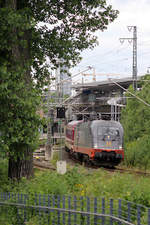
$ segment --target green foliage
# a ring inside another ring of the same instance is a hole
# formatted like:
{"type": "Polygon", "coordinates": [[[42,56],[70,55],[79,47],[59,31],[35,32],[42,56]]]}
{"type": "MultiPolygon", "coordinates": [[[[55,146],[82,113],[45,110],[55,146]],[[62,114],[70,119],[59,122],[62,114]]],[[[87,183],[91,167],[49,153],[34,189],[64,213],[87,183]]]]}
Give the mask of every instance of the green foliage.
{"type": "Polygon", "coordinates": [[[126,96],[130,98],[127,98],[127,103],[126,108],[123,109],[122,114],[122,119],[121,121],[123,125],[125,133],[124,142],[125,140],[125,164],[129,166],[136,166],[141,167],[145,169],[149,168],[150,164],[149,157],[149,150],[150,144],[149,140],[150,128],[150,107],[143,102],[148,103],[150,102],[150,94],[149,90],[150,86],[150,76],[146,74],[143,78],[140,85],[142,90],[134,92],[131,86],[128,90],[133,93],[143,101],[138,100],[140,99],[135,98],[128,93],[126,96]],[[147,82],[142,81],[147,79],[147,82]]]}
{"type": "Polygon", "coordinates": [[[150,150],[150,140],[148,135],[143,135],[143,136],[137,139],[136,141],[130,142],[126,145],[125,158],[125,162],[127,166],[133,166],[146,169],[150,168],[150,153],[149,148],[150,150]]]}
{"type": "Polygon", "coordinates": [[[79,166],[79,167],[70,168],[65,175],[60,175],[53,171],[43,171],[35,170],[35,177],[29,180],[22,178],[20,182],[11,182],[6,179],[6,162],[2,163],[2,160],[1,163],[0,171],[1,179],[0,192],[27,193],[31,196],[31,203],[34,202],[35,194],[43,194],[66,195],[71,195],[95,197],[104,197],[107,199],[111,198],[118,199],[116,198],[124,199],[130,201],[150,207],[150,186],[149,177],[145,177],[128,174],[116,173],[112,174],[101,169],[91,171],[79,166]]]}
{"type": "Polygon", "coordinates": [[[5,159],[0,157],[0,192],[6,192],[10,190],[11,183],[8,178],[7,176],[8,166],[7,167],[8,163],[8,160],[5,159]]]}
{"type": "Polygon", "coordinates": [[[73,169],[69,171],[65,174],[65,178],[69,187],[70,191],[70,192],[75,191],[79,188],[78,187],[82,184],[83,177],[81,175],[81,173],[80,173],[78,168],[76,167],[73,168],[73,169]]]}
{"type": "Polygon", "coordinates": [[[63,177],[55,172],[51,173],[52,172],[47,173],[49,172],[42,173],[44,172],[38,172],[37,176],[30,181],[31,182],[26,182],[26,179],[23,178],[19,185],[15,185],[14,189],[16,193],[17,192],[22,189],[23,193],[29,193],[34,199],[35,193],[46,194],[51,194],[62,195],[66,193],[67,193],[67,185],[66,181],[61,178],[63,177]]]}
{"type": "MultiPolygon", "coordinates": [[[[36,113],[37,109],[37,104],[38,106],[40,100],[38,96],[37,91],[33,88],[28,91],[26,90],[25,85],[26,85],[23,81],[19,83],[18,81],[22,74],[14,74],[7,72],[7,76],[3,79],[2,86],[0,83],[0,96],[1,104],[0,113],[1,117],[0,124],[1,137],[0,135],[1,143],[0,148],[2,151],[6,151],[13,155],[17,144],[24,145],[24,144],[29,145],[32,149],[37,141],[38,127],[40,126],[41,122],[39,115],[36,113]]],[[[0,73],[1,77],[3,76],[3,73],[0,73]]],[[[17,152],[14,153],[17,154],[17,152]]]]}
{"type": "Polygon", "coordinates": [[[59,1],[55,0],[51,1],[27,1],[23,0],[9,1],[5,0],[0,2],[0,22],[1,26],[0,33],[0,102],[1,106],[0,111],[0,150],[3,154],[13,158],[14,161],[17,157],[24,158],[25,147],[33,151],[37,142],[38,132],[41,122],[40,118],[36,113],[41,106],[39,97],[42,93],[43,87],[50,82],[50,74],[49,69],[56,69],[60,64],[60,60],[63,60],[63,64],[69,67],[77,64],[81,58],[80,55],[81,51],[87,48],[92,48],[97,44],[96,37],[91,34],[97,30],[102,30],[106,29],[108,24],[114,20],[118,16],[118,11],[113,10],[111,6],[107,5],[105,1],[98,0],[88,1],[80,1],[76,0],[66,1],[59,1]],[[47,59],[51,63],[46,63],[47,59]]]}
{"type": "MultiPolygon", "coordinates": [[[[67,173],[64,175],[57,174],[55,171],[43,171],[35,170],[35,177],[29,180],[25,179],[26,178],[21,179],[21,182],[8,182],[5,178],[6,169],[3,168],[6,166],[6,162],[1,161],[0,173],[1,177],[0,192],[9,192],[16,193],[16,199],[14,196],[14,202],[18,197],[18,193],[27,194],[29,197],[27,201],[27,205],[33,205],[37,202],[39,198],[39,194],[41,194],[41,202],[47,200],[47,194],[55,196],[55,203],[57,208],[57,195],[60,195],[60,199],[62,199],[62,196],[69,195],[72,200],[76,194],[78,200],[83,203],[82,207],[85,211],[87,208],[86,201],[87,203],[87,196],[92,199],[95,197],[99,198],[104,197],[106,201],[105,208],[105,214],[110,213],[109,201],[110,197],[114,199],[113,204],[114,214],[118,206],[118,199],[126,200],[138,204],[150,207],[150,186],[149,177],[136,176],[131,174],[116,173],[112,173],[105,171],[102,169],[92,170],[88,170],[80,166],[68,169],[67,173]]],[[[1,208],[1,214],[0,223],[5,224],[17,224],[18,216],[20,212],[20,223],[22,223],[21,219],[24,219],[22,212],[22,209],[18,210],[15,206],[7,207],[7,215],[6,212],[6,208],[1,208]]],[[[36,225],[39,220],[38,214],[34,214],[33,210],[29,209],[26,215],[28,215],[26,223],[36,225]]],[[[141,213],[142,217],[141,220],[142,224],[147,224],[147,211],[141,209],[141,213]]],[[[126,216],[128,206],[126,201],[122,201],[122,213],[126,216]]],[[[45,214],[39,214],[40,218],[41,224],[46,224],[47,217],[43,218],[45,214]]],[[[137,206],[135,205],[132,211],[132,221],[136,220],[133,214],[137,212],[137,206]]],[[[81,204],[77,204],[77,210],[81,210],[81,204]]],[[[95,209],[91,206],[91,212],[95,209]]],[[[68,202],[66,201],[65,207],[67,207],[68,202]]],[[[55,217],[55,213],[52,213],[53,218],[55,217]]],[[[59,207],[63,207],[62,202],[59,207]]]]}
{"type": "Polygon", "coordinates": [[[20,183],[13,183],[15,184],[13,188],[14,192],[18,192],[22,189],[22,193],[28,193],[34,197],[35,193],[46,194],[51,194],[60,195],[76,193],[79,190],[78,185],[78,184],[82,184],[82,180],[83,176],[82,175],[78,170],[76,166],[68,171],[67,172],[64,176],[56,173],[57,172],[43,172],[39,171],[35,172],[35,177],[29,181],[28,181],[24,178],[23,177],[20,183]]]}
{"type": "Polygon", "coordinates": [[[59,161],[59,154],[61,153],[57,152],[53,152],[53,159],[51,160],[51,164],[56,167],[57,165],[56,166],[58,159],[59,161]]]}
{"type": "Polygon", "coordinates": [[[63,64],[65,64],[69,67],[76,64],[80,59],[80,52],[88,47],[93,48],[97,42],[96,41],[96,37],[91,34],[97,30],[103,30],[107,28],[108,24],[116,18],[118,14],[118,10],[113,10],[111,6],[107,5],[105,1],[97,0],[89,1],[66,1],[60,2],[55,0],[53,1],[24,1],[17,0],[13,5],[13,1],[4,1],[3,5],[0,9],[0,20],[1,24],[0,37],[0,47],[2,63],[5,61],[10,64],[18,62],[22,69],[32,71],[32,76],[36,81],[36,86],[39,88],[49,80],[48,64],[46,64],[46,58],[47,56],[55,69],[59,64],[58,59],[63,59],[63,64]]]}
{"type": "MultiPolygon", "coordinates": [[[[127,103],[125,108],[122,111],[121,117],[121,121],[123,125],[125,133],[124,137],[125,143],[131,140],[133,140],[137,138],[138,136],[138,129],[136,121],[137,109],[140,103],[139,103],[137,99],[136,99],[132,96],[130,94],[126,94],[127,99],[127,103]]],[[[129,90],[130,91],[133,93],[134,92],[132,87],[130,87],[129,90]]]]}

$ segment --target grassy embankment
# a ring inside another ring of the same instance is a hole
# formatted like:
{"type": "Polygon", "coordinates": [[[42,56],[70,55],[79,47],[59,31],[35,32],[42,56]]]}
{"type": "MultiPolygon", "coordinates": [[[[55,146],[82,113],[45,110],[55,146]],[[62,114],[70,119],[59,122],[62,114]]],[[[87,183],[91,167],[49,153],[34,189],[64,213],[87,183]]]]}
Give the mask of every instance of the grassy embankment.
{"type": "Polygon", "coordinates": [[[141,204],[150,207],[150,186],[149,177],[145,177],[128,174],[112,173],[105,171],[101,168],[96,170],[88,170],[80,166],[73,167],[67,168],[67,173],[64,175],[57,174],[57,171],[42,171],[35,169],[34,177],[30,180],[22,179],[20,183],[11,183],[7,178],[7,161],[3,160],[0,164],[0,192],[12,192],[27,193],[33,195],[34,193],[47,194],[69,195],[73,195],[95,197],[101,197],[118,199],[119,198],[141,204]]]}

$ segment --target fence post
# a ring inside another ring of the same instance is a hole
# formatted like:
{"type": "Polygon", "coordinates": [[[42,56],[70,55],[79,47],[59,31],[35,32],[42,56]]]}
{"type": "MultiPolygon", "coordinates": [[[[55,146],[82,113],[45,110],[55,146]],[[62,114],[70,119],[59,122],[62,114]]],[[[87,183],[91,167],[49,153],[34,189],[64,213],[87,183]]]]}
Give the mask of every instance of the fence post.
{"type": "MultiPolygon", "coordinates": [[[[112,217],[113,213],[113,199],[110,199],[110,214],[112,217]]],[[[113,223],[113,219],[111,218],[110,218],[110,225],[114,224],[113,223]]]]}
{"type": "MultiPolygon", "coordinates": [[[[49,211],[48,209],[48,225],[50,223],[51,213],[50,209],[49,211]]],[[[50,207],[51,206],[51,202],[50,195],[48,195],[48,207],[50,207]]]]}
{"type": "MultiPolygon", "coordinates": [[[[20,217],[19,212],[19,208],[17,208],[17,222],[20,223],[20,217]]],[[[20,194],[18,192],[17,196],[17,200],[16,203],[20,203],[20,194]]],[[[6,192],[5,199],[6,201],[7,199],[7,194],[6,192]]]]}
{"type": "MultiPolygon", "coordinates": [[[[43,196],[42,204],[45,208],[46,204],[46,195],[44,193],[43,196]]],[[[43,216],[46,221],[46,215],[45,217],[46,213],[46,209],[45,209],[43,214],[45,215],[43,216]]],[[[47,221],[48,221],[48,220],[47,219],[47,221]]]]}
{"type": "Polygon", "coordinates": [[[43,204],[45,207],[46,199],[45,194],[43,194],[43,204]]]}
{"type": "Polygon", "coordinates": [[[130,222],[131,222],[131,203],[129,202],[127,203],[128,209],[128,216],[127,221],[130,222]]]}
{"type": "Polygon", "coordinates": [[[148,208],[148,225],[150,225],[150,208],[148,208]]]}
{"type": "Polygon", "coordinates": [[[141,224],[140,220],[141,222],[141,209],[139,205],[137,207],[137,224],[140,225],[141,224]]]}
{"type": "MultiPolygon", "coordinates": [[[[81,206],[79,207],[81,207],[81,211],[83,211],[83,196],[81,196],[80,199],[81,206]]],[[[84,224],[84,217],[82,213],[81,215],[81,217],[80,222],[81,220],[80,225],[82,225],[84,224]]]]}
{"type": "MultiPolygon", "coordinates": [[[[40,207],[39,210],[39,224],[41,224],[42,214],[40,207]]],[[[42,205],[41,198],[41,194],[39,194],[38,205],[41,206],[42,205]]]]}
{"type": "Polygon", "coordinates": [[[51,205],[51,197],[52,196],[48,195],[48,207],[52,206],[51,205]]]}
{"type": "MultiPolygon", "coordinates": [[[[56,219],[55,214],[55,210],[51,211],[53,212],[52,219],[52,225],[55,225],[55,221],[56,219]]],[[[55,204],[56,200],[55,202],[55,197],[57,196],[53,195],[52,196],[52,205],[54,209],[56,205],[55,204]]]]}
{"type": "MultiPolygon", "coordinates": [[[[63,209],[65,209],[65,196],[63,196],[63,209]]],[[[63,213],[63,225],[67,224],[65,222],[65,213],[63,213]]]]}
{"type": "MultiPolygon", "coordinates": [[[[121,199],[119,199],[118,204],[118,217],[121,218],[122,216],[122,203],[121,199]]],[[[119,222],[119,225],[121,225],[121,222],[119,222]]]]}
{"type": "MultiPolygon", "coordinates": [[[[87,212],[90,212],[90,199],[91,198],[87,197],[87,212]]],[[[90,225],[90,215],[87,215],[87,225],[90,225]]]]}
{"type": "MultiPolygon", "coordinates": [[[[72,197],[68,196],[68,209],[71,209],[71,198],[72,197]]],[[[72,213],[68,212],[68,225],[71,225],[71,214],[72,213]]]]}
{"type": "MultiPolygon", "coordinates": [[[[97,198],[94,198],[94,213],[97,213],[97,198]]],[[[97,216],[94,216],[94,225],[97,225],[97,216]]]]}
{"type": "MultiPolygon", "coordinates": [[[[60,223],[60,211],[58,211],[57,214],[57,224],[59,225],[60,223]]],[[[58,195],[57,198],[57,208],[60,208],[60,195],[58,195]]]]}
{"type": "MultiPolygon", "coordinates": [[[[73,200],[74,202],[74,210],[77,210],[77,197],[75,195],[73,200]]],[[[78,214],[74,213],[74,225],[76,225],[77,221],[77,215],[78,214]]]]}
{"type": "Polygon", "coordinates": [[[8,193],[6,193],[6,200],[8,200],[8,193]]]}
{"type": "MultiPolygon", "coordinates": [[[[102,214],[105,214],[105,198],[102,198],[102,214]]],[[[102,220],[102,225],[106,224],[105,223],[105,217],[103,215],[102,220]]]]}
{"type": "MultiPolygon", "coordinates": [[[[28,195],[26,193],[24,196],[24,201],[23,202],[26,207],[26,205],[27,205],[28,195]]],[[[27,219],[27,211],[25,210],[28,210],[24,206],[24,219],[25,223],[27,219]]]]}
{"type": "MultiPolygon", "coordinates": [[[[35,193],[34,205],[37,206],[38,205],[37,198],[37,194],[35,193]]],[[[39,209],[35,208],[35,214],[38,214],[38,210],[39,209]]],[[[33,210],[34,212],[34,209],[33,210]]]]}

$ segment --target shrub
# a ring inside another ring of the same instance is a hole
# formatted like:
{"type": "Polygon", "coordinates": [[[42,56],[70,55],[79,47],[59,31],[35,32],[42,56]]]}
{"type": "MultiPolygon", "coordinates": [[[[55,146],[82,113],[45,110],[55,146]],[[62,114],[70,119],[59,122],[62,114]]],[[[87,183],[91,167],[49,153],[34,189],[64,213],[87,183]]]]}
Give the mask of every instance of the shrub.
{"type": "Polygon", "coordinates": [[[146,170],[150,165],[150,150],[149,152],[150,146],[150,140],[148,135],[144,135],[144,136],[139,138],[135,141],[128,143],[125,148],[125,164],[128,166],[143,168],[146,170]]]}

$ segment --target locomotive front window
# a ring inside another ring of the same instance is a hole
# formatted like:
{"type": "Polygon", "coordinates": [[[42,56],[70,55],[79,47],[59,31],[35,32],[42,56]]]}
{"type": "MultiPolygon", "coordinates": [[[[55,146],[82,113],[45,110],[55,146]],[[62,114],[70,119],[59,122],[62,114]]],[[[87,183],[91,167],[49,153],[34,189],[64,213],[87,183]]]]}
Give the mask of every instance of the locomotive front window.
{"type": "Polygon", "coordinates": [[[111,127],[99,127],[97,131],[97,134],[99,138],[104,139],[102,138],[106,135],[108,135],[112,137],[116,137],[114,138],[120,137],[119,133],[119,129],[111,127]]]}
{"type": "Polygon", "coordinates": [[[119,136],[119,130],[115,128],[108,128],[108,130],[107,131],[110,136],[117,136],[115,137],[119,136]]]}
{"type": "Polygon", "coordinates": [[[93,124],[93,126],[91,128],[93,141],[93,145],[95,148],[110,149],[119,149],[119,146],[122,146],[123,138],[123,131],[121,126],[116,126],[116,124],[113,124],[113,122],[109,125],[106,121],[106,124],[103,120],[103,124],[101,123],[93,124]],[[110,146],[107,145],[110,144],[110,146]]]}

